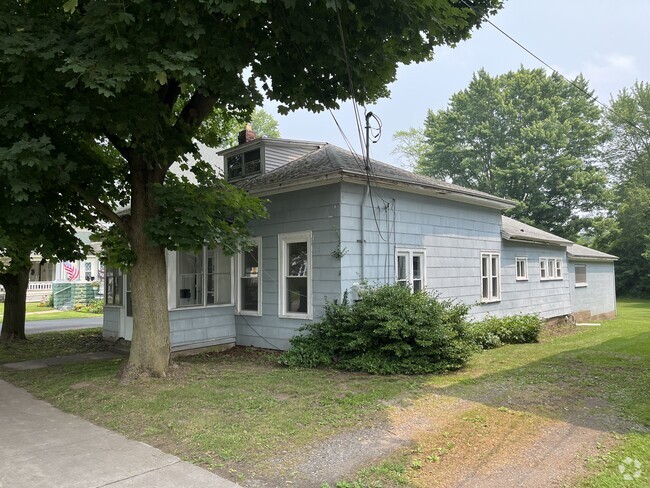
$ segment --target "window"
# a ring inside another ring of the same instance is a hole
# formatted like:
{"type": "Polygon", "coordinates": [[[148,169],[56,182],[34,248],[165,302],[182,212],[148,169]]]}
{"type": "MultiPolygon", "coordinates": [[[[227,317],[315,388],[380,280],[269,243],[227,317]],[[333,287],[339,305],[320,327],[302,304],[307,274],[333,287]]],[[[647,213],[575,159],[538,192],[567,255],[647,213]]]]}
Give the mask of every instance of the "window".
{"type": "Polygon", "coordinates": [[[84,277],[85,281],[92,281],[95,279],[92,275],[92,263],[90,262],[85,262],[84,265],[84,277]]]}
{"type": "Polygon", "coordinates": [[[526,257],[516,257],[516,281],[523,281],[528,280],[528,265],[526,257]]]}
{"type": "Polygon", "coordinates": [[[228,179],[233,179],[253,175],[261,172],[261,150],[258,148],[243,153],[239,153],[228,157],[226,166],[228,179]]]}
{"type": "Polygon", "coordinates": [[[424,251],[403,250],[397,250],[396,255],[396,282],[405,286],[409,286],[414,292],[423,290],[425,283],[424,275],[425,263],[425,255],[424,251]]]}
{"type": "Polygon", "coordinates": [[[563,276],[562,267],[562,260],[558,258],[540,258],[540,280],[562,280],[563,276]]]}
{"type": "Polygon", "coordinates": [[[587,271],[586,264],[575,264],[575,287],[583,287],[587,286],[587,271]]]}
{"type": "Polygon", "coordinates": [[[105,303],[108,305],[122,306],[122,295],[123,277],[122,273],[119,269],[109,268],[106,270],[105,285],[105,303]]]}
{"type": "Polygon", "coordinates": [[[281,273],[280,286],[280,315],[288,317],[310,318],[312,312],[311,283],[311,232],[306,233],[286,234],[279,236],[279,260],[281,273]]]}
{"type": "Polygon", "coordinates": [[[227,304],[231,304],[231,259],[223,254],[221,247],[206,249],[197,254],[177,251],[176,300],[176,307],[182,307],[227,304]]]}
{"type": "Polygon", "coordinates": [[[261,239],[257,238],[254,246],[248,251],[242,253],[239,258],[239,309],[240,313],[252,313],[257,314],[261,313],[260,302],[261,289],[260,285],[261,267],[260,257],[261,239]]]}
{"type": "Polygon", "coordinates": [[[481,302],[492,302],[500,300],[500,257],[499,253],[481,253],[481,302]]]}

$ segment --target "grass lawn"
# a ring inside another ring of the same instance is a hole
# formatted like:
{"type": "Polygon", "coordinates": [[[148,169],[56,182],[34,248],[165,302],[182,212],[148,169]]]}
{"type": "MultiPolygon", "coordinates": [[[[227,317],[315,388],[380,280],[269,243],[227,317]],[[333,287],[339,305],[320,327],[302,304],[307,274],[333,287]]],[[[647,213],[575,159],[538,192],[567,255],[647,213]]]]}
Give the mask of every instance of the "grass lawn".
{"type": "MultiPolygon", "coordinates": [[[[506,346],[476,355],[464,370],[448,375],[400,376],[384,377],[324,370],[290,369],[276,365],[274,353],[237,348],[222,354],[206,354],[178,360],[167,379],[146,379],[136,384],[120,385],[114,376],[124,360],[60,366],[42,370],[18,372],[0,369],[0,376],[65,410],[213,470],[233,480],[263,476],[280,469],[274,461],[280,455],[299,455],[307,446],[342,432],[372,426],[405,424],[411,414],[426,416],[428,409],[454,398],[469,402],[474,406],[465,412],[447,412],[451,423],[441,432],[422,432],[416,436],[414,444],[361,471],[340,486],[433,486],[434,476],[468,457],[468,446],[480,445],[484,450],[508,441],[508,433],[516,432],[517,443],[528,433],[558,419],[577,424],[590,421],[581,412],[595,412],[620,417],[621,425],[639,425],[641,429],[619,428],[616,442],[591,458],[583,485],[588,487],[649,486],[650,477],[650,301],[620,301],[618,319],[599,326],[547,332],[540,344],[506,346]],[[617,468],[627,456],[642,463],[641,477],[627,483],[617,468]]],[[[75,352],[94,342],[85,330],[57,338],[56,332],[31,337],[44,342],[29,353],[0,347],[0,363],[27,357],[57,355],[65,344],[75,352]]]]}
{"type": "MultiPolygon", "coordinates": [[[[101,316],[101,314],[86,313],[74,311],[62,311],[54,309],[50,307],[40,307],[38,303],[30,303],[32,302],[26,304],[26,321],[34,321],[60,319],[81,318],[89,318],[101,316]]],[[[0,322],[1,322],[5,304],[4,302],[0,302],[0,322]]]]}

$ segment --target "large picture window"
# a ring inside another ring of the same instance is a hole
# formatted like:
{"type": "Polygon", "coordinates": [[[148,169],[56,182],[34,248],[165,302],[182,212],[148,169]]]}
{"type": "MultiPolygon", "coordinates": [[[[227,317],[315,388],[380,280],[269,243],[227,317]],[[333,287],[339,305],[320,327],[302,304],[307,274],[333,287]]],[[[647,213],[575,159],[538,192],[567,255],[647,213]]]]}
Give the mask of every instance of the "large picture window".
{"type": "Polygon", "coordinates": [[[185,307],[228,304],[232,303],[231,296],[231,258],[224,255],[220,247],[212,249],[205,249],[197,254],[179,251],[176,255],[177,266],[176,283],[176,307],[185,307]]]}
{"type": "Polygon", "coordinates": [[[481,253],[481,302],[492,302],[500,300],[500,257],[499,253],[484,252],[486,253],[481,253]]]}
{"type": "Polygon", "coordinates": [[[414,292],[423,290],[425,285],[425,255],[424,251],[418,250],[397,250],[396,255],[396,282],[409,287],[414,292]]]}
{"type": "Polygon", "coordinates": [[[311,317],[312,312],[311,281],[311,232],[284,234],[279,236],[279,260],[281,273],[280,288],[280,316],[303,318],[311,317]]]}
{"type": "Polygon", "coordinates": [[[558,258],[540,258],[540,280],[544,281],[547,280],[563,280],[562,264],[562,260],[558,258]]]}
{"type": "Polygon", "coordinates": [[[261,313],[260,301],[261,299],[261,246],[261,239],[257,238],[253,247],[247,251],[240,254],[239,261],[239,309],[240,313],[250,313],[257,314],[261,313]]]}

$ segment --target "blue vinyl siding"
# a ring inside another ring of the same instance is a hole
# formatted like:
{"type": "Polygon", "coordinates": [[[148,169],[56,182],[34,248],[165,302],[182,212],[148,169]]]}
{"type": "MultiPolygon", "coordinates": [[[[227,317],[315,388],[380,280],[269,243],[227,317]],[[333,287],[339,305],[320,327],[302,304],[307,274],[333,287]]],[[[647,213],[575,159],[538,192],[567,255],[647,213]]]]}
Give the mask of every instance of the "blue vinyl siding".
{"type": "Polygon", "coordinates": [[[213,346],[235,342],[234,306],[218,306],[216,307],[202,307],[183,309],[174,309],[169,312],[172,351],[213,346]]]}
{"type": "Polygon", "coordinates": [[[235,316],[237,336],[237,344],[268,348],[288,349],[289,340],[304,323],[309,321],[305,319],[279,317],[278,274],[278,235],[288,233],[312,231],[312,293],[314,318],[321,316],[326,300],[340,299],[341,293],[341,261],[333,256],[332,252],[336,250],[339,242],[337,234],[340,222],[339,184],[330,185],[267,197],[270,219],[251,223],[252,235],[262,237],[262,316],[240,315],[235,316]]]}
{"type": "Polygon", "coordinates": [[[577,313],[584,312],[588,312],[592,315],[598,315],[608,313],[615,312],[616,308],[616,301],[614,277],[614,264],[611,262],[602,262],[571,260],[569,264],[571,275],[570,288],[573,312],[577,313]],[[587,280],[587,286],[575,288],[575,273],[574,269],[576,264],[582,264],[586,265],[587,280]]]}

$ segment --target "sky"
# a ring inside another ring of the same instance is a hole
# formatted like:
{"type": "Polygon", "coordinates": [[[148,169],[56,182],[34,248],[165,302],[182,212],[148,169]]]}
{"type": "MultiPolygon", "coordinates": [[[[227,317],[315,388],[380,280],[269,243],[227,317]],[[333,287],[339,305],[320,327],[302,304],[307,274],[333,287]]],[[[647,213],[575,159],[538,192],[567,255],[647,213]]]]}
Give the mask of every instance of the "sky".
{"type": "MultiPolygon", "coordinates": [[[[650,81],[650,0],[505,0],[503,9],[490,18],[492,22],[563,75],[571,79],[582,72],[600,101],[606,103],[623,88],[632,86],[635,81],[650,81]]],[[[369,149],[373,158],[396,165],[404,164],[394,152],[393,136],[396,131],[422,126],[429,109],[436,111],[445,108],[451,95],[467,87],[474,73],[482,68],[494,76],[523,67],[536,68],[544,66],[489,24],[485,23],[472,33],[472,38],[459,44],[456,48],[438,47],[432,62],[399,67],[396,81],[390,85],[391,96],[366,108],[380,117],[382,124],[382,138],[369,149]]],[[[303,110],[284,116],[277,113],[276,106],[269,102],[263,107],[277,119],[282,138],[330,142],[346,149],[346,143],[329,113],[314,114],[303,110]]],[[[349,102],[334,114],[356,152],[361,152],[359,140],[352,108],[349,102]]]]}

